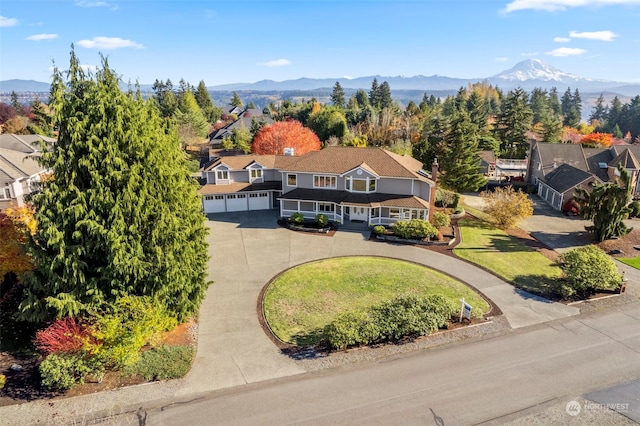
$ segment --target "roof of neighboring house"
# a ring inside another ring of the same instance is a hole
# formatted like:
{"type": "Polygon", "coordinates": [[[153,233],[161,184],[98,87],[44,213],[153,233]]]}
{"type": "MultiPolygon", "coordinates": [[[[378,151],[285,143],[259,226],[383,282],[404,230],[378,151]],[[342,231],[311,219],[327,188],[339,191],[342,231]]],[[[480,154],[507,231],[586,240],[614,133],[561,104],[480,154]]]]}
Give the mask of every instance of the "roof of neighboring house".
{"type": "Polygon", "coordinates": [[[493,151],[489,150],[482,150],[484,151],[479,151],[478,154],[481,160],[484,162],[489,165],[491,164],[495,164],[496,160],[495,154],[493,151]]]}
{"type": "Polygon", "coordinates": [[[415,196],[407,195],[372,193],[368,194],[364,193],[354,193],[346,191],[340,191],[321,189],[317,189],[297,188],[278,197],[283,200],[290,200],[313,201],[329,202],[354,206],[383,207],[411,208],[416,209],[425,209],[429,208],[429,203],[415,196]]]}
{"type": "Polygon", "coordinates": [[[0,134],[0,148],[7,149],[24,153],[32,153],[40,150],[39,142],[42,140],[49,143],[54,143],[57,139],[44,136],[36,135],[27,135],[5,134],[0,134]]]}
{"type": "Polygon", "coordinates": [[[259,121],[263,121],[267,124],[271,124],[275,121],[269,117],[263,115],[261,110],[255,109],[244,110],[240,109],[236,114],[238,114],[238,119],[215,131],[208,136],[211,141],[216,140],[220,140],[231,133],[235,128],[250,130],[254,118],[259,121]]]}
{"type": "Polygon", "coordinates": [[[299,157],[287,167],[285,171],[297,172],[322,173],[339,175],[361,166],[372,171],[379,176],[429,180],[419,172],[422,168],[421,162],[407,155],[402,156],[380,148],[332,147],[328,147],[321,150],[311,152],[299,157]]]}
{"type": "Polygon", "coordinates": [[[640,163],[637,158],[629,148],[626,148],[615,157],[609,164],[609,165],[613,167],[617,167],[620,163],[625,169],[629,169],[640,170],[640,163]]]}
{"type": "Polygon", "coordinates": [[[222,164],[227,166],[232,170],[240,170],[245,169],[253,163],[257,163],[262,165],[266,168],[279,169],[286,167],[291,163],[297,161],[298,157],[288,156],[264,155],[234,155],[230,156],[218,157],[205,164],[203,168],[204,171],[212,170],[222,164]]]}
{"type": "Polygon", "coordinates": [[[240,183],[233,183],[226,185],[207,184],[198,189],[198,193],[201,195],[210,195],[231,193],[256,191],[277,190],[282,190],[282,185],[281,181],[268,181],[266,182],[240,183]]]}
{"type": "Polygon", "coordinates": [[[540,159],[543,166],[543,171],[546,174],[551,171],[544,171],[545,170],[554,166],[558,167],[562,164],[567,164],[583,171],[588,171],[589,167],[581,144],[564,143],[560,144],[550,143],[537,143],[536,145],[538,149],[540,159]]]}
{"type": "Polygon", "coordinates": [[[546,176],[545,176],[544,180],[546,184],[558,192],[563,193],[572,188],[584,182],[589,179],[595,177],[590,173],[567,164],[562,164],[546,176]]]}
{"type": "Polygon", "coordinates": [[[590,172],[596,176],[603,182],[608,180],[607,168],[613,157],[610,149],[604,148],[583,148],[590,172]]]}

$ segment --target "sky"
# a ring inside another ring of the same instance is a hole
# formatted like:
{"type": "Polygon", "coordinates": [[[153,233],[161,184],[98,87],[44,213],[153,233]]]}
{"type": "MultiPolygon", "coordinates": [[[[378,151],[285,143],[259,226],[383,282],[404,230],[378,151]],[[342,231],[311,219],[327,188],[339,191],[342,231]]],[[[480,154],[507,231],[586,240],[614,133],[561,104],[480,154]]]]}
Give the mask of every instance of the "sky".
{"type": "Polygon", "coordinates": [[[0,5],[0,80],[18,79],[51,82],[53,65],[66,70],[72,45],[81,64],[91,71],[101,65],[101,55],[107,58],[109,66],[125,81],[146,84],[169,79],[175,84],[182,79],[196,87],[203,80],[207,86],[231,83],[251,83],[266,79],[281,81],[300,78],[338,78],[342,77],[439,75],[460,78],[481,78],[493,76],[528,58],[535,58],[563,71],[583,77],[623,82],[640,83],[640,0],[411,0],[297,0],[293,1],[217,0],[184,1],[120,0],[1,0],[0,5]]]}

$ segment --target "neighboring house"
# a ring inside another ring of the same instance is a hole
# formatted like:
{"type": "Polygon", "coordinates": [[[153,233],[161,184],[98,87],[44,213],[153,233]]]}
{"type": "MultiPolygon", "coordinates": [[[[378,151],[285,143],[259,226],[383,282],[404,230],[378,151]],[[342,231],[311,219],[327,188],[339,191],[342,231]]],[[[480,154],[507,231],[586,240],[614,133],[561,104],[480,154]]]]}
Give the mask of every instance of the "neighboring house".
{"type": "Polygon", "coordinates": [[[477,152],[480,159],[480,166],[479,173],[483,174],[484,176],[493,178],[495,176],[495,172],[496,158],[494,152],[490,150],[485,150],[477,152]]]}
{"type": "Polygon", "coordinates": [[[348,220],[372,224],[391,224],[400,219],[429,219],[435,194],[435,183],[427,172],[422,169],[423,164],[409,156],[402,156],[380,148],[329,147],[299,157],[266,155],[262,156],[252,155],[215,158],[201,170],[207,183],[200,188],[205,213],[279,208],[281,217],[288,217],[297,211],[309,219],[320,213],[326,214],[332,220],[342,223],[348,220]]]}
{"type": "Polygon", "coordinates": [[[42,174],[46,172],[38,163],[37,158],[40,152],[39,142],[43,140],[50,143],[54,143],[56,139],[35,135],[0,134],[0,210],[13,205],[24,205],[24,196],[34,189],[42,174]]]}
{"type": "Polygon", "coordinates": [[[225,126],[212,132],[209,136],[210,144],[211,147],[221,147],[224,139],[231,136],[234,129],[246,129],[248,132],[251,128],[253,119],[264,122],[267,124],[272,124],[273,120],[269,117],[263,115],[262,110],[258,109],[244,109],[237,107],[229,107],[227,115],[236,115],[238,118],[225,126]]]}
{"type": "Polygon", "coordinates": [[[630,175],[631,180],[633,198],[640,198],[640,182],[638,178],[640,173],[640,145],[615,145],[608,148],[585,148],[580,144],[560,144],[540,143],[536,142],[532,145],[528,171],[529,182],[537,186],[537,194],[557,210],[561,210],[565,203],[570,200],[576,187],[589,188],[593,182],[613,182],[618,174],[617,167],[621,163],[630,175]]]}

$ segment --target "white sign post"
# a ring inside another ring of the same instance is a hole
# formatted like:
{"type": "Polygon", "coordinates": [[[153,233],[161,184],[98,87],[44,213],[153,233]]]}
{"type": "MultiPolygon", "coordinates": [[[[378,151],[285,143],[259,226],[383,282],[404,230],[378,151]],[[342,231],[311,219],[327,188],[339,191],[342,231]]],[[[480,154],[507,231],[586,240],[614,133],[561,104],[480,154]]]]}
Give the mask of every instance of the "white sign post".
{"type": "Polygon", "coordinates": [[[461,310],[460,315],[459,322],[462,322],[463,317],[469,319],[467,320],[471,320],[471,316],[472,306],[466,303],[463,297],[461,300],[461,310]]]}

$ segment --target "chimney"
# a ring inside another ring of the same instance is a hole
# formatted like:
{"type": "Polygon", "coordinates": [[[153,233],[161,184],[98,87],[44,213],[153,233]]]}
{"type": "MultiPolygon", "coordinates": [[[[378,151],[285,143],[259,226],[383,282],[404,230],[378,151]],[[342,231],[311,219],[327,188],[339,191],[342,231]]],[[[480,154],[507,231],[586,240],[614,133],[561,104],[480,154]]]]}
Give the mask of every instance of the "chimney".
{"type": "Polygon", "coordinates": [[[288,148],[284,148],[283,153],[286,156],[294,156],[294,148],[290,147],[286,147],[288,148]]]}
{"type": "Polygon", "coordinates": [[[433,218],[435,207],[435,203],[437,183],[437,177],[439,166],[436,158],[435,157],[432,164],[431,177],[434,183],[432,190],[430,191],[429,210],[429,214],[428,218],[430,223],[433,223],[433,218]]]}

